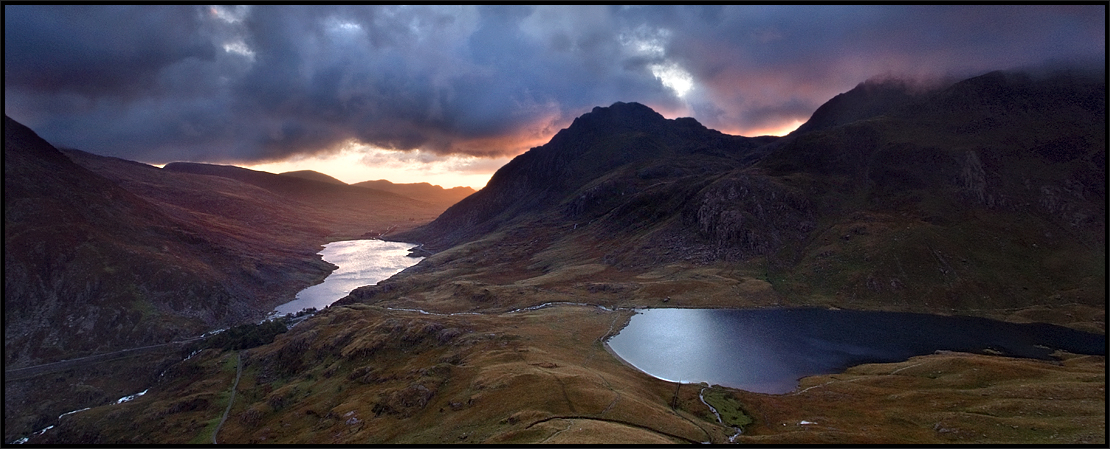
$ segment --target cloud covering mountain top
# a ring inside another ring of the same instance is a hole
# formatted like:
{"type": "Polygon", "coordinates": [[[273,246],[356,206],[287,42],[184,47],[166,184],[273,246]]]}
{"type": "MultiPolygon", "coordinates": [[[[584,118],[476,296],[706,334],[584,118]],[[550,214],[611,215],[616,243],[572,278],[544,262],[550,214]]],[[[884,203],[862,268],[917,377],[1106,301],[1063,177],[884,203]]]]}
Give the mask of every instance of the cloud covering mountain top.
{"type": "Polygon", "coordinates": [[[622,101],[642,102],[669,117],[691,116],[712,129],[753,135],[805,121],[821,103],[875,75],[921,78],[967,75],[1048,61],[1105,63],[1105,6],[709,6],[705,7],[519,6],[93,6],[5,5],[5,113],[33,128],[54,144],[152,163],[173,161],[258,162],[331,152],[360,145],[441,155],[510,156],[543,143],[577,116],[596,106],[622,101]]]}

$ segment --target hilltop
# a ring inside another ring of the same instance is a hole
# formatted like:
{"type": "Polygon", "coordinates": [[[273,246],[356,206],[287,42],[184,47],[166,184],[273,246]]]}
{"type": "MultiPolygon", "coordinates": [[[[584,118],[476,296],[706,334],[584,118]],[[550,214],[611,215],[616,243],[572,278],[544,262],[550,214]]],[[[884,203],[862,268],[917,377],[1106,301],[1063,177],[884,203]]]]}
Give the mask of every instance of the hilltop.
{"type": "Polygon", "coordinates": [[[318,172],[311,170],[301,170],[297,171],[293,171],[280,173],[280,175],[312,180],[334,184],[339,185],[347,185],[347,183],[323,173],[318,172]]]}

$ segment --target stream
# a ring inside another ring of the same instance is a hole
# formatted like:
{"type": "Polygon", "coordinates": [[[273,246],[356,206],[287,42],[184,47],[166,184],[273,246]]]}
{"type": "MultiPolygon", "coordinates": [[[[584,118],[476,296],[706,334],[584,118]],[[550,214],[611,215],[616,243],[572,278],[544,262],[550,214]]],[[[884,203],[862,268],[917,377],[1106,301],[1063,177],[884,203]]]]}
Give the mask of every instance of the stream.
{"type": "MultiPolygon", "coordinates": [[[[707,406],[714,415],[719,423],[723,425],[725,424],[722,419],[720,414],[716,408],[711,405],[705,400],[704,395],[704,391],[709,387],[703,387],[699,392],[699,398],[702,403],[707,406]]],[[[735,442],[735,440],[742,432],[742,428],[733,426],[735,433],[729,437],[728,441],[731,443],[735,442]]]]}

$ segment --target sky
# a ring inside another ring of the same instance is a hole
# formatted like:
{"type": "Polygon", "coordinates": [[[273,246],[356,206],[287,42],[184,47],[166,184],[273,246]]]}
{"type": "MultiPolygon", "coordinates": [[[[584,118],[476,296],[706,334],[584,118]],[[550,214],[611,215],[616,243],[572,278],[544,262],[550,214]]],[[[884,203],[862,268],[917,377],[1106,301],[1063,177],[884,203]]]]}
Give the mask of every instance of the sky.
{"type": "Polygon", "coordinates": [[[158,165],[174,161],[232,164],[274,172],[313,169],[350,183],[377,179],[481,188],[496,169],[516,155],[543,144],[580,114],[618,101],[643,103],[668,118],[693,117],[709,128],[745,136],[785,134],[804,122],[823,102],[873,77],[898,77],[916,80],[974,76],[988,71],[1051,63],[1105,63],[1106,5],[700,6],[395,6],[5,5],[4,10],[4,113],[34,130],[54,145],[158,165]]]}

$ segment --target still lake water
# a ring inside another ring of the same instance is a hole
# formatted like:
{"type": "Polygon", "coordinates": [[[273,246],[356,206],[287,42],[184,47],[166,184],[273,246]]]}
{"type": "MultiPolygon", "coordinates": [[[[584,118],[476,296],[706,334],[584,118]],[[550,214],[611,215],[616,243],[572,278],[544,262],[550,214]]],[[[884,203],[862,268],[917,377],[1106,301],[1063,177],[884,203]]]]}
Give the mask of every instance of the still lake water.
{"type": "Polygon", "coordinates": [[[904,361],[913,356],[931,354],[938,350],[982,353],[987,348],[1008,356],[1047,359],[1055,349],[1084,354],[1105,354],[1105,336],[1044,324],[1017,324],[979,318],[905,313],[810,309],[739,310],[735,309],[640,309],[626,327],[608,341],[609,347],[620,357],[645,373],[664,380],[689,383],[704,382],[756,392],[779,394],[794,391],[800,378],[811,375],[836,373],[858,364],[904,361]]]}
{"type": "Polygon", "coordinates": [[[423,257],[408,257],[408,250],[416,245],[408,243],[377,240],[351,240],[333,242],[325,245],[320,253],[325,261],[338,266],[322,283],[308,287],[297,294],[296,299],[275,308],[274,313],[280,315],[299,312],[303,309],[312,307],[322,309],[345,296],[357,287],[375,284],[419,262],[423,257]]]}

